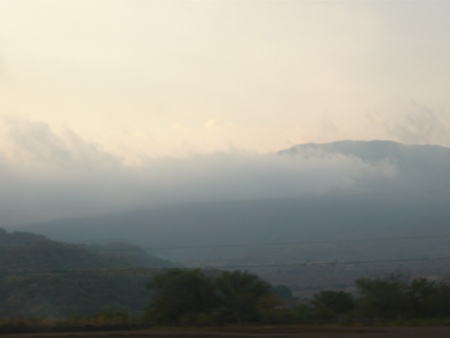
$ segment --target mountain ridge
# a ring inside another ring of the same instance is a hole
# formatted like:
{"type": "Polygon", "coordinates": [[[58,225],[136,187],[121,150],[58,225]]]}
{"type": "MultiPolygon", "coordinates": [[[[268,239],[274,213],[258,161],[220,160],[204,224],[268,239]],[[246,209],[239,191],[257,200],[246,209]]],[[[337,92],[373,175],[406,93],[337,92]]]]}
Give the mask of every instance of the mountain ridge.
{"type": "Polygon", "coordinates": [[[134,245],[122,243],[92,246],[65,243],[49,239],[42,235],[24,232],[9,233],[0,228],[0,300],[1,304],[0,315],[4,318],[22,316],[51,316],[55,317],[92,315],[104,312],[116,312],[143,313],[150,296],[144,285],[153,277],[155,269],[175,267],[173,263],[146,254],[144,250],[134,245]]]}
{"type": "Polygon", "coordinates": [[[418,144],[405,144],[398,142],[387,140],[371,140],[367,141],[351,140],[342,140],[328,143],[308,143],[295,145],[287,149],[278,151],[277,154],[284,155],[296,155],[304,151],[315,151],[316,155],[321,152],[326,153],[338,153],[346,155],[352,155],[365,160],[382,160],[394,155],[409,155],[408,152],[414,154],[427,152],[432,151],[434,156],[437,153],[444,154],[450,157],[450,148],[440,145],[418,144]]]}
{"type": "MultiPolygon", "coordinates": [[[[359,184],[362,188],[355,192],[339,192],[293,197],[251,200],[212,201],[152,209],[148,208],[97,217],[84,217],[37,224],[24,225],[22,229],[35,231],[59,240],[70,239],[85,242],[124,240],[153,249],[162,256],[192,266],[245,266],[262,264],[301,263],[316,261],[337,261],[406,259],[447,256],[450,230],[450,188],[447,182],[450,169],[450,149],[445,147],[404,145],[389,141],[345,141],[337,143],[316,146],[300,145],[277,155],[290,157],[295,162],[298,156],[305,163],[313,156],[322,156],[332,164],[343,157],[351,163],[367,162],[376,168],[381,163],[387,162],[395,175],[377,177],[377,180],[365,182],[363,177],[351,178],[362,180],[359,184]],[[415,237],[415,240],[369,241],[345,245],[337,243],[270,247],[271,243],[336,241],[402,237],[415,237]],[[356,157],[361,152],[368,148],[368,155],[356,157]],[[422,235],[426,237],[434,236],[437,238],[420,241],[422,235]],[[308,156],[302,158],[302,152],[306,152],[308,156]]],[[[423,264],[413,265],[401,266],[410,274],[430,273],[423,264]]],[[[282,284],[277,273],[267,272],[266,278],[282,284]]],[[[439,267],[435,270],[442,274],[443,269],[439,267]]]]}

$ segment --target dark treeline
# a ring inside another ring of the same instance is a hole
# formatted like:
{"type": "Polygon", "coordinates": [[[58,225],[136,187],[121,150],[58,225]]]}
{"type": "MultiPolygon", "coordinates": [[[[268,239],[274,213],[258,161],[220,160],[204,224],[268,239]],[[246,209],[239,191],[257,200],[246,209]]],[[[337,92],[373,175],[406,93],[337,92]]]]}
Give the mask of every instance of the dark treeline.
{"type": "MultiPolygon", "coordinates": [[[[96,330],[118,328],[128,329],[159,326],[197,326],[239,324],[314,324],[331,322],[350,323],[383,323],[395,321],[400,324],[448,325],[450,313],[450,282],[446,280],[433,280],[424,278],[408,279],[396,274],[381,278],[362,278],[355,281],[355,293],[331,290],[323,290],[314,294],[311,298],[302,300],[294,298],[289,288],[283,285],[272,286],[256,275],[243,271],[206,271],[198,269],[168,269],[147,277],[146,292],[141,294],[141,302],[147,303],[147,311],[133,314],[127,311],[115,311],[117,305],[107,309],[99,307],[100,312],[96,315],[55,317],[46,315],[29,317],[3,317],[0,321],[0,332],[26,332],[52,330],[96,330]]],[[[143,288],[144,280],[142,285],[136,285],[126,292],[120,294],[120,298],[133,293],[133,288],[143,288]]],[[[98,280],[91,280],[96,286],[101,288],[98,280]]],[[[99,304],[101,297],[94,299],[99,304]]]]}
{"type": "Polygon", "coordinates": [[[245,272],[238,271],[230,272],[204,272],[200,270],[183,269],[185,270],[170,270],[157,274],[147,286],[154,291],[146,317],[147,322],[155,324],[184,325],[218,324],[229,323],[262,323],[281,324],[332,321],[405,321],[415,319],[446,319],[450,314],[450,282],[443,280],[432,280],[424,278],[408,279],[395,274],[384,278],[362,278],[355,281],[356,293],[342,291],[324,290],[314,294],[311,299],[302,301],[293,299],[287,288],[283,286],[272,287],[258,276],[245,272]]]}
{"type": "MultiPolygon", "coordinates": [[[[317,292],[308,299],[296,299],[289,288],[283,285],[272,285],[252,273],[241,271],[227,271],[172,268],[176,265],[157,257],[134,245],[123,243],[116,243],[104,245],[77,245],[53,241],[43,236],[20,232],[8,233],[0,228],[0,329],[8,323],[14,326],[32,318],[31,324],[48,323],[51,317],[71,326],[77,323],[118,325],[125,323],[151,325],[196,325],[250,323],[267,323],[282,324],[333,321],[385,321],[396,320],[405,321],[418,319],[446,321],[450,316],[450,280],[440,279],[433,280],[424,278],[409,279],[398,275],[392,275],[382,278],[361,278],[356,280],[352,293],[332,290],[321,290],[320,285],[316,285],[317,292]],[[71,319],[87,317],[82,320],[72,323],[71,319]]],[[[301,284],[305,281],[299,277],[290,284],[301,284]]],[[[327,272],[327,278],[332,279],[336,276],[327,272]]]]}
{"type": "Polygon", "coordinates": [[[154,291],[146,317],[149,322],[160,324],[192,324],[257,322],[263,319],[263,312],[274,307],[278,303],[271,293],[271,286],[257,276],[246,272],[239,271],[218,273],[212,272],[208,274],[197,269],[175,269],[156,274],[147,286],[154,291]]]}

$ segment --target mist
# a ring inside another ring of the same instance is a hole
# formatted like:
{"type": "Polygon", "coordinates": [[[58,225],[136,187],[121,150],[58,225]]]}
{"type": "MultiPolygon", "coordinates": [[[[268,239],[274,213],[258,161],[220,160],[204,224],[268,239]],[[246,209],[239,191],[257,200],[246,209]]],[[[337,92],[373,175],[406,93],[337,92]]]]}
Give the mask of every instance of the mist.
{"type": "MultiPolygon", "coordinates": [[[[10,121],[8,132],[3,135],[10,148],[3,149],[0,164],[0,180],[2,184],[0,199],[3,225],[45,221],[59,218],[101,214],[144,207],[159,207],[178,204],[226,200],[247,200],[380,192],[382,191],[423,189],[437,175],[426,175],[432,170],[436,171],[434,164],[415,158],[413,165],[391,158],[372,160],[368,157],[358,157],[340,152],[303,151],[288,155],[279,153],[262,155],[233,149],[227,152],[204,154],[192,154],[183,158],[150,158],[143,156],[138,163],[129,164],[127,160],[81,138],[69,129],[59,134],[44,123],[25,121],[10,121]]],[[[439,170],[445,173],[449,163],[441,163],[439,170]]]]}
{"type": "Polygon", "coordinates": [[[234,149],[227,152],[204,154],[192,154],[183,158],[155,158],[141,157],[138,162],[130,164],[127,159],[107,151],[98,145],[82,139],[71,130],[56,132],[43,122],[9,121],[8,131],[2,135],[9,147],[2,149],[0,160],[0,179],[2,183],[0,198],[3,225],[45,221],[58,218],[99,214],[144,207],[157,207],[178,204],[226,200],[245,200],[357,193],[380,189],[380,185],[390,186],[401,177],[398,167],[389,161],[371,162],[340,154],[298,154],[294,156],[284,156],[280,154],[257,154],[234,149]]]}

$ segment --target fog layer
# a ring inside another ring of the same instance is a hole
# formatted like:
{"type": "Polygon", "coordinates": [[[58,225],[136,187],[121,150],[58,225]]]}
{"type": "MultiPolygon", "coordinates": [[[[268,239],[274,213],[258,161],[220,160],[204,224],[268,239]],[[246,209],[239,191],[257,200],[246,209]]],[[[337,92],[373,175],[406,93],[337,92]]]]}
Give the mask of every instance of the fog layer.
{"type": "Polygon", "coordinates": [[[70,130],[56,132],[43,122],[17,121],[8,121],[8,127],[3,132],[3,145],[0,160],[0,208],[3,226],[27,222],[36,222],[65,217],[99,214],[142,207],[157,207],[169,205],[216,200],[244,200],[337,194],[370,193],[388,190],[410,190],[437,187],[433,182],[446,172],[450,164],[447,148],[417,148],[423,150],[411,152],[414,147],[384,142],[366,143],[360,151],[373,151],[381,147],[383,155],[374,159],[351,151],[345,152],[334,144],[319,146],[312,150],[309,145],[274,154],[262,155],[235,150],[205,155],[192,154],[184,158],[150,158],[143,156],[132,163],[103,149],[97,145],[81,138],[70,130]],[[438,149],[439,169],[434,163],[430,163],[430,154],[435,153],[438,149]],[[386,144],[397,149],[395,154],[386,144]]]}

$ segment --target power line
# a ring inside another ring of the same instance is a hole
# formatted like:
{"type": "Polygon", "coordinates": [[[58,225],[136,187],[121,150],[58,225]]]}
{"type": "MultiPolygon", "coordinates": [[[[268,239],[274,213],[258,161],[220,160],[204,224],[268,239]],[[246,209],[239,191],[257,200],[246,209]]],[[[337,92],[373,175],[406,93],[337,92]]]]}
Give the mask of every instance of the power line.
{"type": "MultiPolygon", "coordinates": [[[[107,252],[133,252],[140,253],[140,250],[145,249],[152,251],[157,250],[180,250],[213,249],[239,248],[254,247],[264,247],[279,246],[302,245],[329,244],[361,243],[368,242],[396,241],[413,240],[442,239],[446,239],[450,238],[450,234],[444,234],[440,235],[418,236],[385,237],[350,239],[328,240],[304,241],[277,242],[267,243],[250,243],[234,244],[212,245],[173,246],[151,247],[147,246],[143,247],[138,246],[129,248],[117,248],[85,247],[61,249],[31,249],[24,247],[13,247],[0,249],[0,254],[21,254],[58,253],[80,253],[101,254],[107,252]],[[25,251],[15,251],[18,249],[22,249],[25,251]]],[[[75,244],[67,244],[71,246],[75,244]]]]}
{"type": "Polygon", "coordinates": [[[288,263],[282,264],[278,263],[274,264],[259,264],[237,265],[210,266],[200,267],[188,267],[144,268],[119,268],[115,269],[111,268],[107,269],[90,269],[68,270],[36,271],[12,270],[8,270],[0,271],[0,274],[33,275],[42,275],[71,274],[78,273],[82,274],[91,273],[112,273],[135,272],[157,272],[175,269],[181,269],[200,268],[204,270],[242,269],[265,268],[299,267],[318,266],[352,265],[384,264],[399,263],[422,262],[449,261],[450,257],[425,257],[420,258],[395,259],[375,260],[347,261],[323,262],[308,262],[288,263]]]}
{"type": "MultiPolygon", "coordinates": [[[[450,257],[436,257],[432,258],[420,258],[398,259],[373,260],[359,261],[347,261],[325,262],[313,262],[291,263],[279,264],[281,263],[273,264],[237,265],[233,265],[223,266],[222,268],[232,269],[253,268],[267,268],[290,267],[320,266],[331,265],[350,265],[371,264],[394,263],[403,263],[424,261],[428,262],[433,261],[445,261],[450,260],[450,257]]],[[[214,267],[214,269],[219,269],[222,267],[214,267]]],[[[213,267],[207,267],[209,268],[213,269],[213,267]]]]}
{"type": "Polygon", "coordinates": [[[214,245],[179,246],[155,247],[144,247],[148,249],[159,250],[167,250],[190,249],[206,249],[225,248],[248,247],[258,247],[277,246],[300,245],[323,244],[345,243],[360,242],[392,241],[399,240],[406,240],[429,239],[435,239],[450,238],[450,234],[443,235],[419,236],[388,237],[368,238],[353,239],[331,240],[302,241],[281,242],[269,243],[252,243],[236,244],[214,245]]]}

